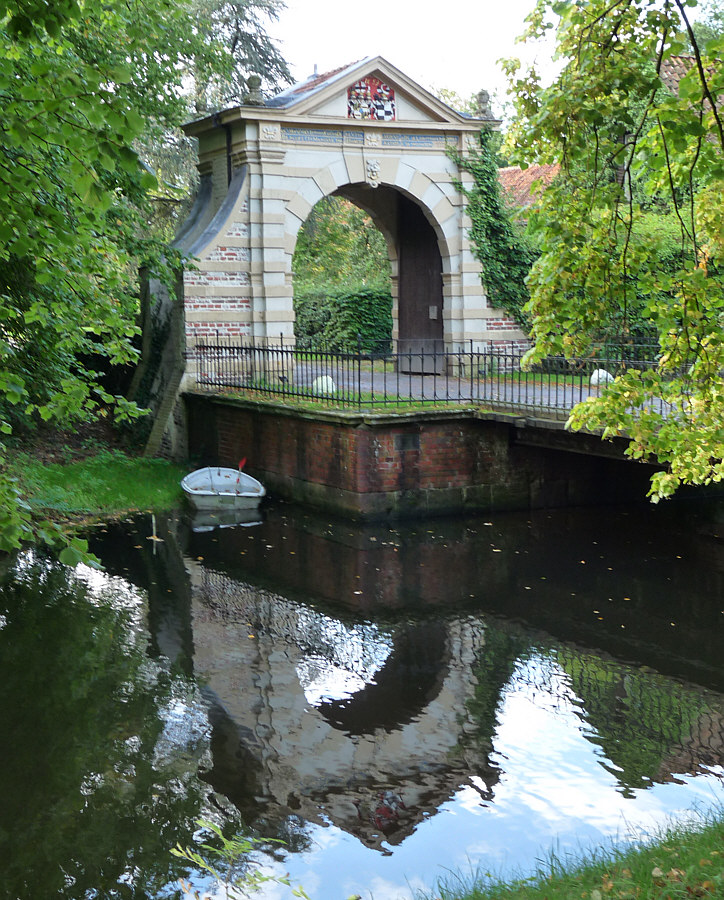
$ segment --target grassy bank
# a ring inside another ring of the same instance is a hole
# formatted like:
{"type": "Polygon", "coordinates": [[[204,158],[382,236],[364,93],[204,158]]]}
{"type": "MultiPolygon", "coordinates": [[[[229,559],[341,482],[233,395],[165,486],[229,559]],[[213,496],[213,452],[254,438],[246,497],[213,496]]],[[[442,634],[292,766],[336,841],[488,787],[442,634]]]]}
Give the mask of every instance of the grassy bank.
{"type": "Polygon", "coordinates": [[[434,893],[425,895],[426,900],[549,900],[670,900],[701,898],[724,898],[724,809],[715,815],[697,816],[664,832],[652,843],[636,849],[613,849],[608,852],[599,851],[581,859],[559,859],[553,855],[532,877],[504,882],[482,872],[467,877],[451,875],[439,883],[434,893]]]}
{"type": "Polygon", "coordinates": [[[35,514],[53,517],[113,517],[124,513],[152,509],[170,509],[182,504],[183,497],[179,482],[186,469],[165,460],[140,458],[128,455],[119,450],[101,449],[92,455],[66,462],[48,462],[31,453],[14,452],[9,460],[9,472],[17,479],[20,490],[35,514]]]}

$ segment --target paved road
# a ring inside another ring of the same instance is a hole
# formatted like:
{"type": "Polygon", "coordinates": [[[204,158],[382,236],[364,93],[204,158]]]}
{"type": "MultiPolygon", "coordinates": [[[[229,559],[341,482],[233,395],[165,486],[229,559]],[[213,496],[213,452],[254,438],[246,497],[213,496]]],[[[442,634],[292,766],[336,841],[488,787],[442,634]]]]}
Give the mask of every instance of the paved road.
{"type": "Polygon", "coordinates": [[[520,373],[518,357],[490,357],[482,355],[470,358],[466,353],[451,359],[464,374],[461,378],[444,373],[445,356],[433,358],[443,371],[439,374],[404,373],[390,370],[379,361],[357,360],[352,357],[321,356],[312,360],[300,360],[295,353],[285,350],[280,357],[222,353],[203,362],[200,369],[199,385],[213,387],[248,387],[275,395],[317,398],[331,405],[362,409],[387,405],[390,409],[408,401],[474,403],[525,414],[565,419],[575,405],[590,396],[598,396],[603,387],[591,386],[588,373],[570,374],[540,373],[520,373]]]}
{"type": "Polygon", "coordinates": [[[566,417],[573,407],[590,395],[598,396],[599,388],[589,386],[587,376],[563,383],[557,383],[552,377],[542,376],[538,379],[515,372],[485,378],[477,377],[471,380],[444,375],[401,374],[395,372],[347,371],[331,366],[317,366],[313,368],[303,364],[296,367],[293,389],[315,396],[333,392],[336,400],[340,394],[345,395],[356,405],[356,398],[362,395],[364,407],[371,402],[394,405],[399,401],[434,401],[469,403],[487,403],[509,409],[566,417]],[[333,385],[328,383],[325,379],[332,379],[333,385]]]}

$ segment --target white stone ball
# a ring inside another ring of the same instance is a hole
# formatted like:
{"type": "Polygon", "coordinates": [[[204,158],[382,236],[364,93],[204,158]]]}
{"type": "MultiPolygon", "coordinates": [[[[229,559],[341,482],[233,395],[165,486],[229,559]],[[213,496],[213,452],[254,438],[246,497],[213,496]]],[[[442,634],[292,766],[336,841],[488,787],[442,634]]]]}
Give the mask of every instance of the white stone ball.
{"type": "Polygon", "coordinates": [[[613,377],[606,369],[595,369],[591,375],[590,382],[591,386],[596,386],[608,383],[615,381],[613,377]]]}
{"type": "Polygon", "coordinates": [[[315,379],[312,385],[312,393],[319,395],[330,395],[336,393],[336,386],[334,381],[330,376],[324,375],[326,376],[320,376],[315,379]]]}

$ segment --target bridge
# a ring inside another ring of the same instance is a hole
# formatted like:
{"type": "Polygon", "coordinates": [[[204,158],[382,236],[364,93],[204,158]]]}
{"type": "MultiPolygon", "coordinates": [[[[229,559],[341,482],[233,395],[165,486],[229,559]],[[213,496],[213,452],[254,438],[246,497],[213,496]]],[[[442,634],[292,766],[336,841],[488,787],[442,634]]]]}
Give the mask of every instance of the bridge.
{"type": "MultiPolygon", "coordinates": [[[[217,338],[197,343],[192,350],[196,366],[195,387],[218,392],[236,391],[290,403],[307,402],[338,409],[395,410],[413,406],[472,405],[559,422],[567,420],[575,405],[598,396],[617,375],[631,369],[647,370],[656,364],[657,349],[649,346],[606,348],[595,357],[577,359],[549,358],[528,370],[523,366],[523,352],[492,345],[482,349],[471,340],[465,349],[450,351],[414,341],[383,346],[366,352],[359,343],[345,351],[304,350],[280,336],[275,344],[217,338]]],[[[657,408],[663,413],[665,404],[661,400],[657,408]]]]}
{"type": "Polygon", "coordinates": [[[626,438],[603,441],[598,435],[570,432],[564,427],[573,405],[605,389],[605,382],[630,360],[550,360],[535,373],[521,370],[519,354],[491,350],[441,353],[442,366],[423,365],[424,348],[399,354],[328,353],[300,350],[279,340],[276,346],[218,340],[196,346],[196,382],[184,393],[191,456],[206,464],[232,464],[247,456],[250,473],[263,480],[272,493],[358,519],[594,504],[645,498],[652,466],[634,463],[625,456],[626,438]]]}

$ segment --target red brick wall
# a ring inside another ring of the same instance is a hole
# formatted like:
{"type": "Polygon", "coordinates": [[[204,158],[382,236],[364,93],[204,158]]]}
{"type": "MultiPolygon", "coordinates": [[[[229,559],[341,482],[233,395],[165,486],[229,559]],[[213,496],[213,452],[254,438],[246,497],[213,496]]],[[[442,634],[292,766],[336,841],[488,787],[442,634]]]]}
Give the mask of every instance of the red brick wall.
{"type": "MultiPolygon", "coordinates": [[[[271,493],[356,516],[397,515],[499,509],[514,509],[610,502],[627,495],[634,470],[640,471],[637,488],[639,499],[645,496],[644,484],[650,472],[631,463],[542,447],[520,446],[515,443],[516,424],[479,418],[467,413],[435,413],[380,417],[319,412],[318,416],[237,400],[221,400],[186,394],[190,454],[200,464],[232,465],[245,456],[249,473],[261,479],[271,493]]],[[[566,441],[577,436],[564,434],[566,441]]]]}

